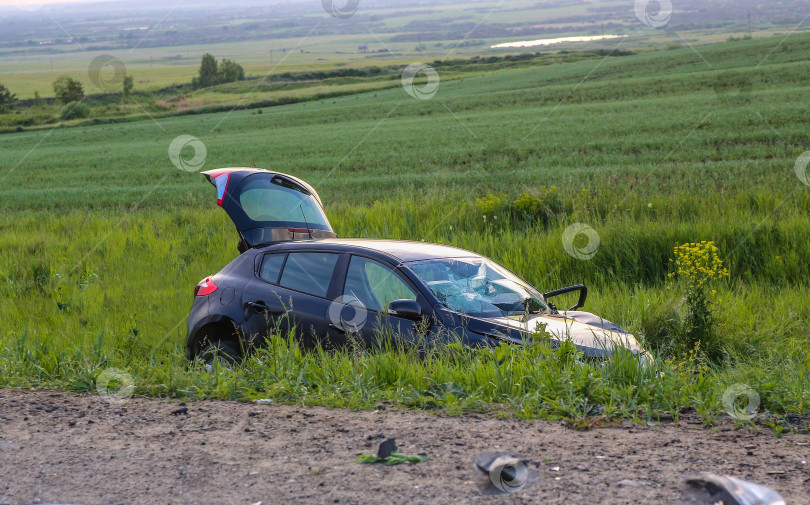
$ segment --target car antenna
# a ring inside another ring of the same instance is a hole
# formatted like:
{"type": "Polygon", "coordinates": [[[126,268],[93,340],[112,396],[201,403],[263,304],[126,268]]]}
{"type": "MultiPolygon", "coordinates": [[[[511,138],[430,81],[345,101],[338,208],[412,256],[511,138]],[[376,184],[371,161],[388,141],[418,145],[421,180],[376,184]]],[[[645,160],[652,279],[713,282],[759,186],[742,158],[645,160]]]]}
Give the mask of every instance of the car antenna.
{"type": "Polygon", "coordinates": [[[309,226],[307,220],[305,216],[305,213],[303,209],[303,202],[300,203],[299,207],[302,213],[302,216],[304,220],[310,240],[312,240],[313,239],[310,227],[309,226]]]}

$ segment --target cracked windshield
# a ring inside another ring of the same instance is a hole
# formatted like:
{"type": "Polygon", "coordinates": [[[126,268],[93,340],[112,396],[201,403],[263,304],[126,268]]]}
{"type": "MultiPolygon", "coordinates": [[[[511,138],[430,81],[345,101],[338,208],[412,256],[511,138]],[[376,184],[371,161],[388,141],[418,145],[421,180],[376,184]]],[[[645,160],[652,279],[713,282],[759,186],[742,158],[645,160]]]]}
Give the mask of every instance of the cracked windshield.
{"type": "Polygon", "coordinates": [[[460,258],[454,259],[442,258],[411,263],[409,266],[421,280],[425,282],[441,303],[452,310],[480,317],[507,317],[517,320],[523,320],[528,313],[544,312],[547,307],[540,292],[506,269],[495,263],[482,258],[460,258]]]}

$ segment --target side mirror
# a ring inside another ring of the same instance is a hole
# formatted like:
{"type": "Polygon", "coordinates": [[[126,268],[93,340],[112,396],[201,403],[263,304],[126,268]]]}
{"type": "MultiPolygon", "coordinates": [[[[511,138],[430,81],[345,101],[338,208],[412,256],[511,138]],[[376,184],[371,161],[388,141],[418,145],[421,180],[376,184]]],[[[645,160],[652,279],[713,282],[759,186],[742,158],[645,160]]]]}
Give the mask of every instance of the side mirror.
{"type": "Polygon", "coordinates": [[[422,316],[422,310],[420,305],[417,301],[408,299],[398,299],[400,300],[395,300],[389,303],[388,308],[388,313],[394,316],[414,320],[419,320],[422,316]]]}
{"type": "Polygon", "coordinates": [[[579,299],[575,305],[568,309],[572,311],[577,309],[583,307],[587,298],[588,291],[586,286],[581,284],[563,288],[548,292],[543,294],[544,299],[548,299],[552,297],[571,292],[576,291],[580,291],[579,299]]]}

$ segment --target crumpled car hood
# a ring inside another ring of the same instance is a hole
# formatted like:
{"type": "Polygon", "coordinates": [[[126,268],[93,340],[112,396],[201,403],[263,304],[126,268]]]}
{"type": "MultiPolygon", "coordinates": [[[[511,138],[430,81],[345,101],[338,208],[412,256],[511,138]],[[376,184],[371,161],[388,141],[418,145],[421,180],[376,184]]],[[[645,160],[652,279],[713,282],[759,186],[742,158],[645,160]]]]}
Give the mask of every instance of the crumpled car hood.
{"type": "Polygon", "coordinates": [[[540,331],[544,325],[547,332],[560,341],[571,341],[585,352],[586,357],[595,357],[608,355],[616,346],[622,346],[636,353],[648,355],[647,351],[642,348],[635,336],[620,327],[611,321],[605,320],[591,313],[580,311],[568,311],[553,315],[547,314],[534,315],[526,322],[519,321],[508,318],[492,318],[488,320],[497,323],[530,332],[540,331]]]}

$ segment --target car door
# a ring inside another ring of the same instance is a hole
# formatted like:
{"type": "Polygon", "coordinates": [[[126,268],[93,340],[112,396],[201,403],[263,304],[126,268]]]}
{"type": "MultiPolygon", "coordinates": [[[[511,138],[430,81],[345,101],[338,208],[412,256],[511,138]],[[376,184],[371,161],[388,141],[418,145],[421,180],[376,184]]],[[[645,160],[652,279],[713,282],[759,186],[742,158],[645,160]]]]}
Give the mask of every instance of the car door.
{"type": "Polygon", "coordinates": [[[424,322],[395,316],[388,313],[388,305],[395,300],[408,299],[417,301],[422,308],[423,314],[431,314],[430,305],[417,289],[396,268],[376,260],[359,255],[351,255],[349,259],[341,296],[332,308],[330,316],[333,331],[341,332],[345,334],[358,334],[366,344],[374,345],[384,335],[389,336],[393,335],[405,341],[414,342],[426,333],[431,322],[428,316],[424,322]]]}
{"type": "Polygon", "coordinates": [[[243,331],[248,341],[252,344],[260,343],[269,335],[277,333],[286,335],[287,331],[292,327],[289,323],[289,309],[292,303],[290,292],[278,285],[281,270],[287,258],[287,252],[276,252],[259,256],[252,276],[243,290],[243,300],[244,320],[243,331]]]}
{"type": "Polygon", "coordinates": [[[330,339],[329,329],[330,321],[328,315],[333,293],[338,289],[334,278],[341,255],[337,253],[312,250],[265,255],[254,279],[250,281],[244,292],[243,303],[246,314],[246,325],[254,338],[261,338],[271,333],[279,331],[284,335],[293,329],[307,347],[312,347],[319,341],[328,346],[342,343],[343,335],[330,339]]]}

